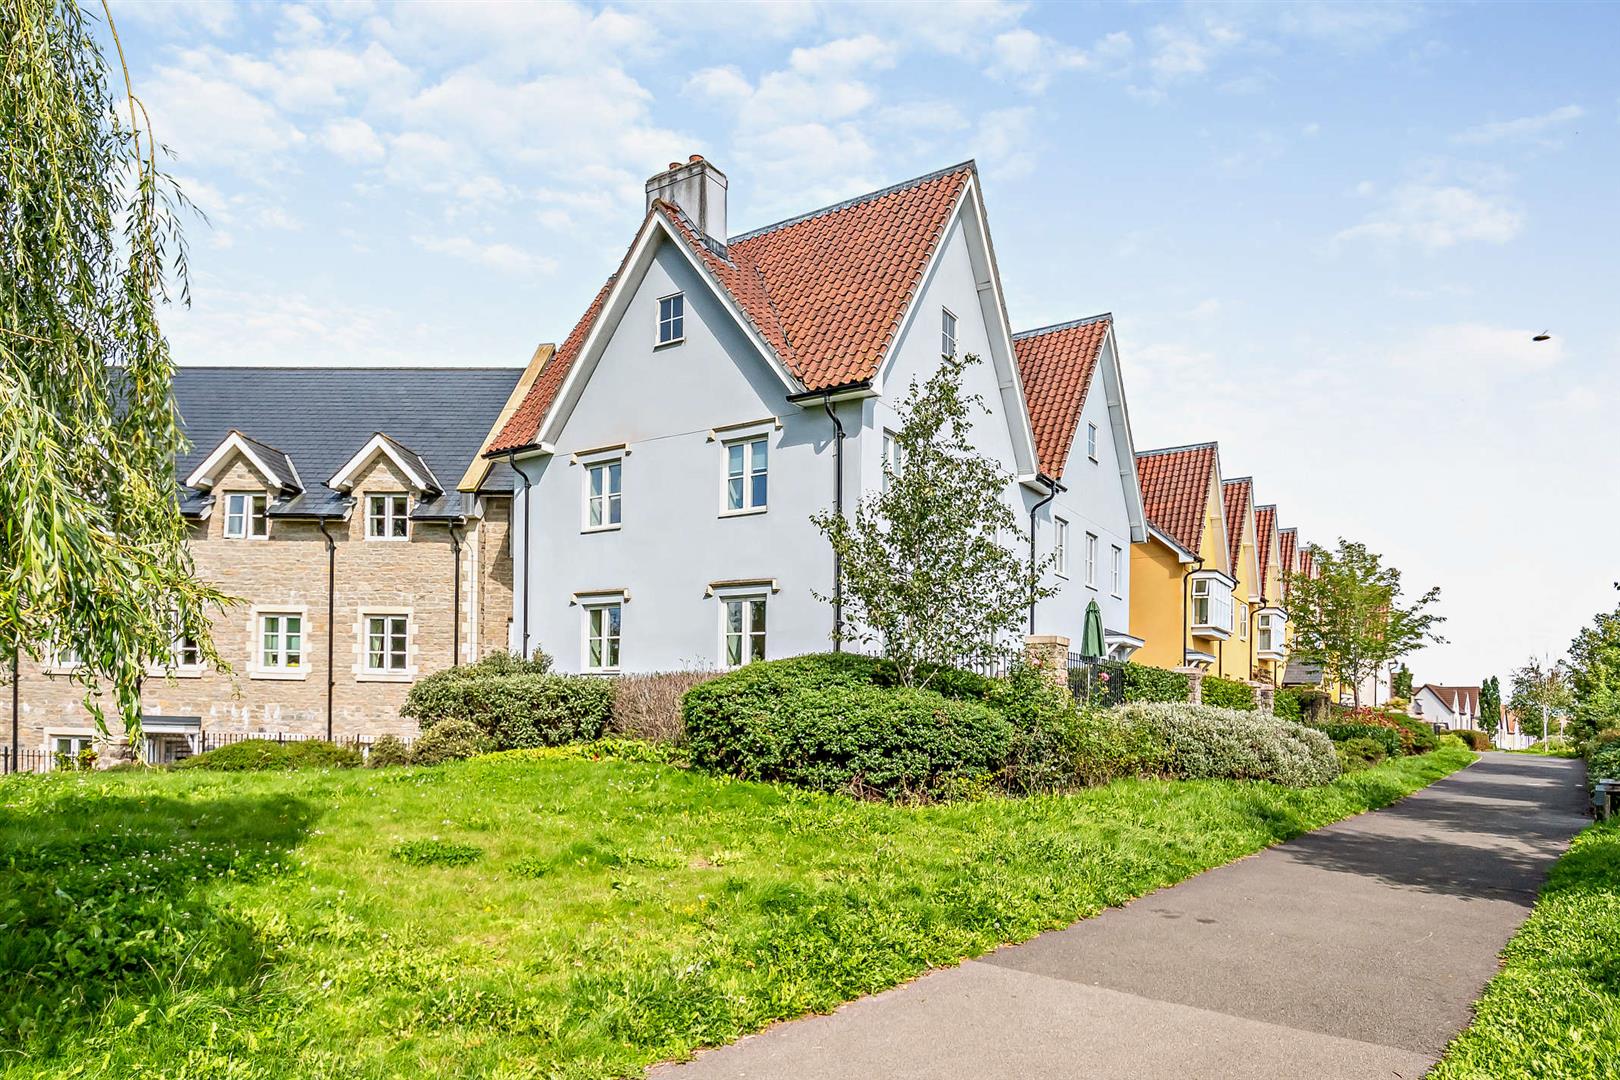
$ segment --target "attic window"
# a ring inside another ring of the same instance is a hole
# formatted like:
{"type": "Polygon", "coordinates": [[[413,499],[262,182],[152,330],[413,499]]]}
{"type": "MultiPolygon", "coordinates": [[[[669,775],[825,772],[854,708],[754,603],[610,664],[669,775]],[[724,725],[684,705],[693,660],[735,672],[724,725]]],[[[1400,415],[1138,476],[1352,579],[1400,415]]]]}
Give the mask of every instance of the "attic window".
{"type": "Polygon", "coordinates": [[[408,496],[402,493],[368,494],[367,501],[367,520],[366,539],[395,540],[404,540],[408,538],[408,496]]]}
{"type": "Polygon", "coordinates": [[[659,312],[656,344],[660,346],[678,343],[684,340],[684,294],[677,293],[659,299],[659,312]]]}
{"type": "Polygon", "coordinates": [[[224,537],[230,539],[248,539],[267,538],[268,532],[267,509],[267,495],[260,493],[235,492],[226,494],[226,513],[224,525],[224,537]]]}
{"type": "Polygon", "coordinates": [[[955,356],[957,348],[957,317],[947,309],[941,308],[941,351],[943,356],[955,356]]]}

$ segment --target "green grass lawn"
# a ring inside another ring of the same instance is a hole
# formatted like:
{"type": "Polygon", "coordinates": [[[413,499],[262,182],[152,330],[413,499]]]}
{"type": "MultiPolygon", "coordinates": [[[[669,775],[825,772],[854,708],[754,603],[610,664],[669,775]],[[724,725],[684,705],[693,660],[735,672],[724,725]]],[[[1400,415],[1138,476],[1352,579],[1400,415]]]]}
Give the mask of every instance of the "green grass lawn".
{"type": "Polygon", "coordinates": [[[1576,838],[1570,851],[1555,865],[1530,917],[1503,952],[1504,967],[1478,1004],[1474,1023],[1452,1043],[1430,1080],[1495,1080],[1506,1077],[1534,1077],[1549,1080],[1609,1080],[1620,1075],[1620,821],[1594,826],[1576,838]]]}
{"type": "Polygon", "coordinates": [[[8,778],[0,787],[0,1066],[21,1075],[162,1077],[617,1076],[876,990],[1098,911],[1349,814],[1386,804],[1474,760],[1470,752],[1452,748],[1385,764],[1306,792],[1260,783],[1126,781],[1072,795],[907,808],[725,780],[652,762],[504,755],[433,769],[237,774],[182,772],[8,778]]]}

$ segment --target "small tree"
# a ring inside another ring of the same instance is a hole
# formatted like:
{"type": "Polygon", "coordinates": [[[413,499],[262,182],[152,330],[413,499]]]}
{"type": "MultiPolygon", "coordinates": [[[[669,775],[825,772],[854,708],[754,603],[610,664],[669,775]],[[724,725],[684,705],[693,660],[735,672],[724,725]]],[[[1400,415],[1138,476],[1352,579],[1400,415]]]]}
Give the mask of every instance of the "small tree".
{"type": "Polygon", "coordinates": [[[1333,552],[1311,545],[1316,574],[1292,576],[1286,603],[1289,622],[1296,630],[1291,655],[1304,663],[1317,665],[1333,680],[1351,687],[1355,705],[1360,708],[1360,685],[1386,665],[1429,642],[1444,642],[1434,629],[1444,618],[1427,610],[1438,601],[1439,589],[1432,588],[1412,604],[1402,604],[1400,570],[1382,565],[1381,557],[1360,543],[1342,540],[1333,552]]]}
{"type": "Polygon", "coordinates": [[[1582,629],[1571,643],[1567,665],[1574,699],[1570,722],[1571,736],[1585,740],[1603,729],[1620,727],[1620,609],[1597,614],[1590,624],[1582,629]]]}
{"type": "Polygon", "coordinates": [[[846,639],[874,645],[897,665],[903,685],[926,685],[929,665],[987,663],[1020,631],[1030,604],[1058,591],[1039,582],[1052,556],[1031,565],[1002,543],[1029,544],[1005,495],[1014,477],[996,461],[979,453],[969,439],[973,412],[988,412],[979,396],[963,394],[962,374],[978,357],[946,357],[922,387],[913,382],[899,410],[898,470],[885,461],[883,488],[863,495],[851,519],[823,510],[811,520],[828,539],[841,562],[846,606],[846,639]]]}
{"type": "Polygon", "coordinates": [[[1494,741],[1501,724],[1501,702],[1499,682],[1494,675],[1483,680],[1480,691],[1480,726],[1494,741]]]}
{"type": "Polygon", "coordinates": [[[1403,663],[1395,672],[1392,678],[1392,696],[1410,701],[1413,690],[1413,676],[1411,670],[1403,663]]]}
{"type": "Polygon", "coordinates": [[[1509,706],[1520,718],[1521,728],[1540,726],[1544,736],[1561,732],[1573,702],[1568,669],[1564,661],[1548,662],[1532,657],[1525,665],[1514,672],[1512,678],[1512,693],[1509,706]]]}

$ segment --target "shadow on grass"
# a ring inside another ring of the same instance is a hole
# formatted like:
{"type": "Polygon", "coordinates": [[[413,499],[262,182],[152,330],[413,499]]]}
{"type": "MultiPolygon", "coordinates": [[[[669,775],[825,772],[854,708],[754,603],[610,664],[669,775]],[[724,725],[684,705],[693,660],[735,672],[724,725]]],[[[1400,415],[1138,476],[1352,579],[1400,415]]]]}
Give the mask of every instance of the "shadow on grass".
{"type": "Polygon", "coordinates": [[[25,799],[0,814],[0,1038],[0,1047],[48,1045],[62,1032],[87,1019],[115,993],[202,988],[248,988],[270,963],[265,945],[254,927],[209,902],[209,888],[223,878],[247,882],[280,873],[318,815],[313,805],[284,793],[184,799],[72,788],[49,777],[25,799]]]}

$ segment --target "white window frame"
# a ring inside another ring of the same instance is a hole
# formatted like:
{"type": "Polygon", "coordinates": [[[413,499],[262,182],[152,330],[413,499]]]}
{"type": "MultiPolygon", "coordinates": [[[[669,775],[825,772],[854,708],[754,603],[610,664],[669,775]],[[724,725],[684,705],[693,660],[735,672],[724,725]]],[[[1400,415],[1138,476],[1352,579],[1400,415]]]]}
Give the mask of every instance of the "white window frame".
{"type": "Polygon", "coordinates": [[[356,674],[367,681],[403,680],[412,678],[416,672],[414,662],[414,621],[411,610],[362,609],[359,613],[358,629],[359,639],[358,643],[359,655],[356,674]],[[382,666],[373,666],[371,643],[373,621],[384,622],[383,634],[385,638],[382,666]],[[392,665],[394,631],[392,624],[396,619],[403,622],[403,648],[398,667],[392,665]]]}
{"type": "Polygon", "coordinates": [[[581,603],[582,615],[582,633],[581,670],[586,673],[597,674],[610,674],[620,672],[622,665],[623,629],[623,610],[625,598],[620,596],[603,598],[581,603]],[[592,664],[591,646],[594,640],[602,640],[602,659],[607,660],[608,642],[612,643],[614,664],[592,664]],[[618,611],[618,634],[609,634],[609,611],[618,611]],[[598,635],[593,624],[599,614],[601,631],[598,635]]]}
{"type": "Polygon", "coordinates": [[[1249,627],[1249,609],[1246,603],[1234,604],[1234,612],[1236,617],[1238,636],[1240,640],[1247,640],[1249,627]]]}
{"type": "Polygon", "coordinates": [[[1256,646],[1258,652],[1270,652],[1275,651],[1275,643],[1272,616],[1268,613],[1263,612],[1256,615],[1256,646]]]}
{"type": "Polygon", "coordinates": [[[47,732],[45,736],[45,750],[52,755],[65,753],[57,744],[66,741],[71,748],[65,752],[75,759],[86,749],[94,749],[98,746],[96,737],[93,733],[55,732],[47,732]]]}
{"type": "Polygon", "coordinates": [[[1087,421],[1087,457],[1094,463],[1098,462],[1098,429],[1096,423],[1087,421]]]}
{"type": "Polygon", "coordinates": [[[1230,633],[1232,628],[1232,612],[1233,600],[1231,592],[1223,587],[1213,578],[1193,578],[1191,585],[1193,625],[1212,627],[1230,633]],[[1198,605],[1200,600],[1205,601],[1204,618],[1198,618],[1198,605]]]}
{"type": "Polygon", "coordinates": [[[880,466],[887,466],[882,469],[881,490],[888,491],[892,477],[898,477],[901,470],[903,457],[898,435],[895,431],[885,428],[882,432],[880,455],[881,459],[880,466]]]}
{"type": "Polygon", "coordinates": [[[677,291],[657,298],[655,333],[655,348],[677,345],[685,341],[684,324],[685,317],[684,304],[684,292],[677,291]],[[666,303],[670,303],[673,309],[670,315],[666,317],[664,310],[666,303]],[[666,330],[671,332],[666,337],[666,330]]]}
{"type": "Polygon", "coordinates": [[[1123,598],[1123,579],[1124,575],[1123,564],[1124,550],[1118,545],[1111,545],[1111,595],[1117,598],[1123,598]]]}
{"type": "Polygon", "coordinates": [[[309,632],[307,609],[300,607],[267,607],[254,607],[251,616],[252,640],[251,645],[250,676],[255,678],[304,680],[310,672],[309,632]],[[286,647],[286,620],[290,618],[298,619],[299,663],[295,666],[285,663],[289,652],[286,647]],[[268,619],[277,619],[277,646],[275,662],[265,664],[265,644],[268,619]]]}
{"type": "Polygon", "coordinates": [[[764,513],[769,509],[770,487],[770,438],[768,434],[751,433],[722,440],[721,469],[721,516],[741,516],[764,513]],[[742,481],[741,505],[733,507],[731,497],[731,457],[733,448],[740,448],[742,453],[742,471],[738,479],[742,481]],[[757,504],[752,501],[754,494],[753,480],[757,476],[764,476],[766,488],[765,501],[757,504]],[[754,459],[753,448],[756,444],[765,447],[765,467],[757,472],[753,467],[754,459]]]}
{"type": "Polygon", "coordinates": [[[1066,519],[1054,516],[1053,522],[1054,530],[1053,550],[1054,558],[1053,568],[1056,575],[1067,579],[1069,575],[1068,555],[1069,535],[1069,523],[1066,519]]]}
{"type": "Polygon", "coordinates": [[[583,461],[582,516],[582,532],[601,532],[619,530],[622,526],[624,455],[615,453],[583,461]],[[599,469],[602,473],[603,493],[599,496],[593,494],[592,477],[599,469]],[[601,500],[601,523],[593,524],[591,518],[593,500],[601,500]],[[619,486],[617,490],[610,489],[608,485],[615,465],[618,469],[619,486]],[[616,507],[619,512],[619,521],[612,521],[612,511],[616,507]]]}
{"type": "Polygon", "coordinates": [[[941,350],[943,356],[956,356],[958,334],[957,336],[958,320],[954,313],[942,306],[941,311],[941,350]]]}
{"type": "Polygon", "coordinates": [[[1096,589],[1096,576],[1099,539],[1096,534],[1088,532],[1085,536],[1085,586],[1096,589]]]}
{"type": "Polygon", "coordinates": [[[267,492],[229,491],[222,494],[226,510],[222,523],[222,532],[225,539],[258,540],[268,539],[269,533],[268,513],[269,499],[267,492]],[[245,500],[241,512],[232,511],[232,503],[238,499],[245,500]],[[232,518],[238,518],[241,523],[235,530],[232,526],[232,518]],[[263,526],[263,532],[254,532],[255,523],[263,526]],[[255,505],[262,507],[256,515],[252,510],[255,505]]]}
{"type": "Polygon", "coordinates": [[[755,662],[752,646],[756,637],[762,654],[757,660],[769,659],[769,599],[767,591],[758,590],[743,591],[728,591],[717,594],[719,601],[719,664],[722,669],[731,670],[755,662]],[[741,616],[741,630],[734,634],[731,629],[730,618],[733,605],[737,605],[741,616]],[[729,648],[733,636],[739,639],[739,662],[732,663],[729,648]],[[756,610],[755,605],[759,605],[762,610],[765,626],[756,628],[754,621],[756,610]]]}
{"type": "Polygon", "coordinates": [[[367,493],[365,497],[365,539],[369,541],[406,541],[410,539],[409,496],[406,492],[391,491],[367,493]],[[374,524],[381,524],[381,532],[374,531],[374,524]],[[397,532],[395,527],[403,525],[404,532],[397,532]],[[379,501],[381,505],[380,515],[377,508],[379,501]]]}

